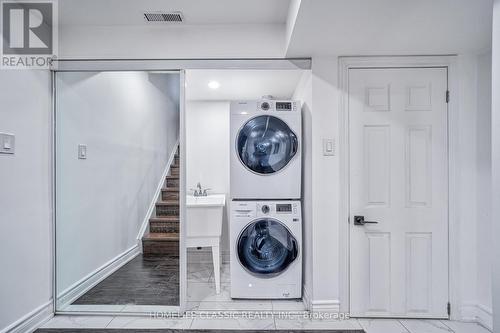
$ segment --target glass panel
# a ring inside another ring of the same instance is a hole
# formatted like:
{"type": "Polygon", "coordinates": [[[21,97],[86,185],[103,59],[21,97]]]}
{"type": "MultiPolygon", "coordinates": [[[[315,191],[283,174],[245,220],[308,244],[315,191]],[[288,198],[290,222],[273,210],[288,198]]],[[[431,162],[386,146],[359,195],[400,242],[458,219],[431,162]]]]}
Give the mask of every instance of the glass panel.
{"type": "Polygon", "coordinates": [[[57,311],[135,312],[166,311],[179,306],[179,205],[174,198],[164,204],[172,196],[178,198],[179,177],[178,158],[170,159],[176,154],[179,131],[180,73],[131,72],[60,72],[56,74],[56,285],[57,311]],[[157,197],[157,188],[166,181],[162,176],[168,167],[169,173],[166,188],[152,216],[147,210],[157,197]]]}
{"type": "Polygon", "coordinates": [[[297,242],[285,226],[276,220],[270,219],[261,219],[246,227],[238,239],[238,256],[241,264],[250,272],[256,274],[270,277],[278,275],[287,269],[288,266],[296,259],[298,252],[297,242]]]}
{"type": "Polygon", "coordinates": [[[285,167],[296,154],[298,146],[298,141],[295,134],[283,120],[273,116],[258,116],[248,121],[241,129],[238,136],[237,148],[240,159],[245,166],[256,173],[263,174],[270,174],[278,171],[285,167]]]}

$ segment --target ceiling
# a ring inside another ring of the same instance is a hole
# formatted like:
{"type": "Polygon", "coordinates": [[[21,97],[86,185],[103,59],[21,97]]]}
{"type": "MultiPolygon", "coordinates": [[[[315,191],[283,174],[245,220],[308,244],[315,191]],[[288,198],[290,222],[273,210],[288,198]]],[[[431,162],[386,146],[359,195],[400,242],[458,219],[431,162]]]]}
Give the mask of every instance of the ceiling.
{"type": "Polygon", "coordinates": [[[215,24],[285,24],[288,12],[289,0],[158,0],[64,0],[59,2],[59,24],[64,25],[140,25],[151,24],[144,21],[142,14],[145,11],[180,11],[184,14],[185,24],[192,25],[215,24]]]}
{"type": "MultiPolygon", "coordinates": [[[[415,55],[481,53],[491,49],[492,9],[492,0],[250,0],[59,0],[59,21],[66,28],[61,30],[61,49],[66,50],[85,42],[90,44],[96,54],[116,55],[115,45],[121,42],[134,57],[138,49],[145,54],[143,58],[156,57],[220,57],[306,57],[336,55],[415,55]],[[185,18],[185,24],[146,23],[141,14],[145,11],[171,11],[182,10],[185,18]],[[153,53],[156,48],[162,52],[153,53]]],[[[76,47],[75,51],[66,53],[76,57],[81,55],[81,48],[76,47]]]]}
{"type": "Polygon", "coordinates": [[[293,23],[292,33],[286,54],[287,57],[325,55],[390,55],[451,54],[469,52],[478,52],[488,50],[491,46],[492,12],[492,0],[322,0],[301,0],[298,12],[293,23]]]}
{"type": "Polygon", "coordinates": [[[259,99],[265,95],[271,95],[276,98],[288,99],[291,98],[303,74],[303,70],[186,70],[186,100],[250,100],[259,99]],[[208,87],[209,81],[216,81],[220,83],[220,87],[215,90],[208,87]]]}

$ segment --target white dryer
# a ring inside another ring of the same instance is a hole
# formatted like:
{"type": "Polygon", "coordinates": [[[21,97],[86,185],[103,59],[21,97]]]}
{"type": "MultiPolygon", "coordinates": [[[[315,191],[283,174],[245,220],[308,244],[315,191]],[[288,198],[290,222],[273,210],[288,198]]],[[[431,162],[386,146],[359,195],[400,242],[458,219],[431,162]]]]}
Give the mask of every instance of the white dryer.
{"type": "Polygon", "coordinates": [[[266,299],[302,298],[302,230],[301,207],[300,201],[232,201],[231,206],[230,229],[230,258],[231,298],[266,299]]]}
{"type": "Polygon", "coordinates": [[[230,192],[231,198],[240,199],[299,199],[301,195],[301,104],[297,101],[261,100],[259,101],[237,101],[231,102],[230,109],[230,144],[231,148],[230,157],[230,192]]]}

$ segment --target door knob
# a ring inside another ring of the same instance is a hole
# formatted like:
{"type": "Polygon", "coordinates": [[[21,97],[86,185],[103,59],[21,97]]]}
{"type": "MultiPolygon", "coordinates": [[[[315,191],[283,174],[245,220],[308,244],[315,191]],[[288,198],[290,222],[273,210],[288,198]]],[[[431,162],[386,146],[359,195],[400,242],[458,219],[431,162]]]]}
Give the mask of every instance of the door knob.
{"type": "Polygon", "coordinates": [[[354,225],[359,225],[372,224],[376,224],[379,222],[375,221],[366,221],[364,216],[354,216],[354,225]]]}

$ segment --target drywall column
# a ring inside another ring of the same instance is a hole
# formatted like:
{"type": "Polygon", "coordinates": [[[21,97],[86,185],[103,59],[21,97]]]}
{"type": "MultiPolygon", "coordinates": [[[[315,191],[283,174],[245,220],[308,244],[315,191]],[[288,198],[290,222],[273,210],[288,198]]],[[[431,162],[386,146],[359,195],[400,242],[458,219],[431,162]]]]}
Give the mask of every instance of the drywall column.
{"type": "MultiPolygon", "coordinates": [[[[451,309],[452,319],[475,320],[477,307],[477,242],[476,204],[477,192],[477,171],[476,124],[478,111],[477,100],[477,94],[478,80],[477,75],[478,59],[476,55],[464,54],[456,57],[458,79],[456,92],[451,94],[457,97],[458,112],[456,124],[460,132],[469,134],[456,137],[457,150],[455,156],[456,163],[455,172],[459,175],[458,180],[454,185],[456,191],[450,194],[450,200],[456,199],[459,203],[456,210],[457,217],[454,221],[454,225],[456,231],[457,243],[451,243],[451,260],[457,257],[458,269],[458,274],[450,272],[455,280],[457,288],[452,284],[451,296],[452,302],[459,297],[460,301],[459,307],[451,309]]],[[[449,135],[453,135],[453,127],[449,135]]]]}
{"type": "Polygon", "coordinates": [[[475,139],[476,143],[476,153],[475,157],[476,163],[476,264],[477,269],[475,270],[476,282],[477,318],[485,327],[492,327],[491,318],[491,287],[492,283],[491,274],[491,262],[496,255],[492,252],[493,240],[491,229],[494,222],[491,213],[492,206],[491,195],[491,102],[492,95],[491,90],[491,50],[485,54],[478,56],[477,87],[477,103],[475,139]]]}
{"type": "Polygon", "coordinates": [[[323,138],[328,138],[338,140],[338,110],[339,102],[338,79],[338,57],[314,57],[312,67],[312,119],[311,123],[312,141],[311,149],[312,169],[312,224],[313,278],[311,301],[311,307],[312,311],[340,312],[339,269],[339,203],[339,161],[337,156],[323,156],[322,150],[323,138]]]}
{"type": "MultiPolygon", "coordinates": [[[[492,192],[492,202],[498,204],[493,204],[492,215],[494,217],[493,226],[493,237],[500,235],[500,222],[496,217],[500,216],[500,207],[497,202],[500,202],[500,97],[499,93],[500,89],[500,0],[495,0],[493,10],[493,29],[492,36],[493,40],[492,47],[492,137],[492,180],[493,185],[492,192]]],[[[493,324],[494,332],[500,332],[500,256],[497,255],[500,251],[500,242],[495,242],[493,251],[497,254],[493,258],[493,275],[492,279],[493,289],[493,324]]]]}

